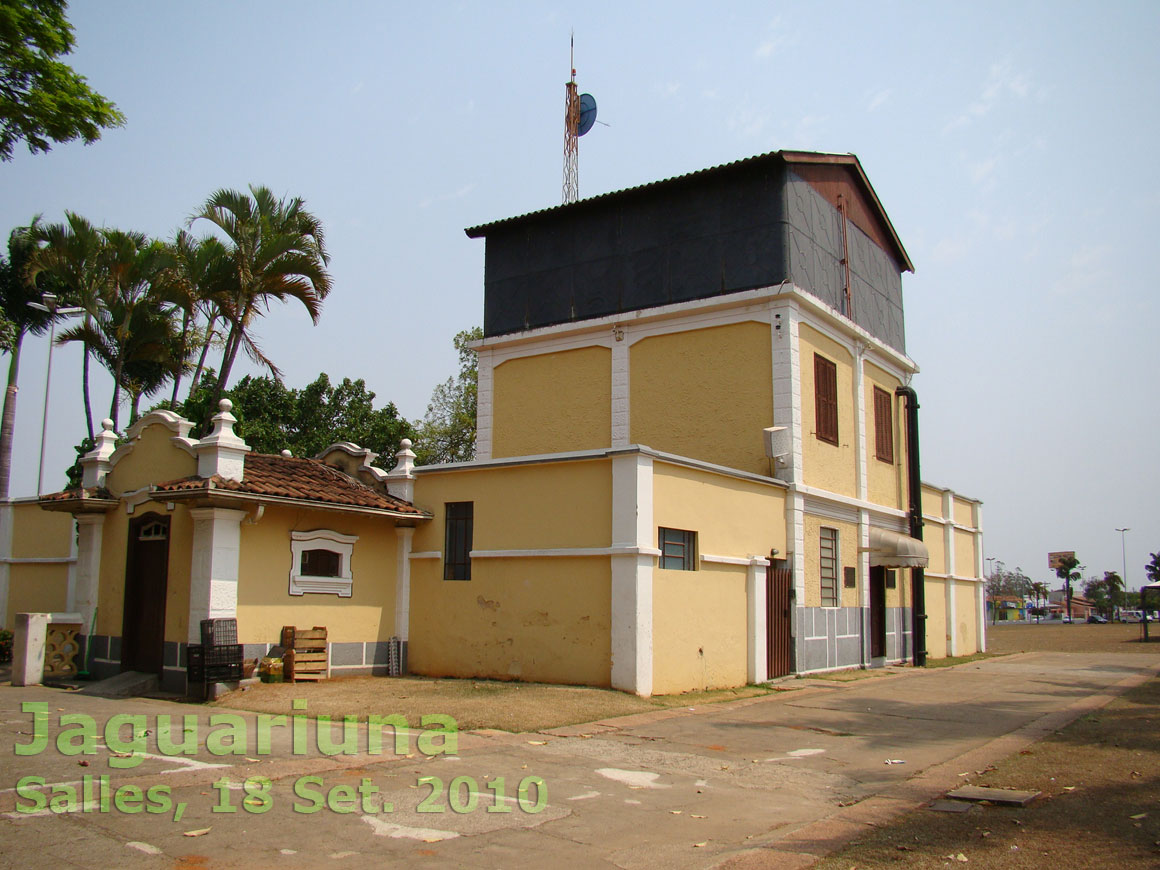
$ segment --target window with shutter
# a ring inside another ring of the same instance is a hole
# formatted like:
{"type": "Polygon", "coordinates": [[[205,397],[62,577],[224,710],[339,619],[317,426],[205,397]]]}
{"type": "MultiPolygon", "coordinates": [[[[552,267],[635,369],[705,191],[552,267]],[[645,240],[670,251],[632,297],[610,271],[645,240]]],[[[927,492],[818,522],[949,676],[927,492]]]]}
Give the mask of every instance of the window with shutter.
{"type": "Polygon", "coordinates": [[[889,392],[875,386],[874,391],[875,444],[875,454],[877,459],[890,463],[894,463],[893,412],[893,399],[889,392]]]}
{"type": "Polygon", "coordinates": [[[815,434],[818,439],[837,445],[839,440],[838,429],[837,386],[836,364],[822,356],[815,354],[814,388],[815,394],[815,434]]]}
{"type": "Polygon", "coordinates": [[[820,575],[821,603],[823,607],[835,607],[839,606],[838,583],[838,530],[832,528],[822,527],[820,531],[820,575]]]}
{"type": "Polygon", "coordinates": [[[453,581],[469,581],[471,577],[470,551],[473,545],[473,502],[460,502],[456,503],[446,503],[445,548],[444,554],[445,562],[444,580],[453,581]]]}

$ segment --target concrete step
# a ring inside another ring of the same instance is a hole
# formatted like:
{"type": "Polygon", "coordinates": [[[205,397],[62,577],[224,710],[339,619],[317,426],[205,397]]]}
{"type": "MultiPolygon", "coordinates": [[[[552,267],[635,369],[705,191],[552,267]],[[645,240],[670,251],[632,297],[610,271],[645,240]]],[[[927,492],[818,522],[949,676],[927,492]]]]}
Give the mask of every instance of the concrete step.
{"type": "Polygon", "coordinates": [[[158,675],[132,671],[126,671],[109,678],[88,684],[83,688],[79,690],[79,694],[94,695],[106,697],[131,697],[154,693],[159,690],[160,682],[158,675]]]}

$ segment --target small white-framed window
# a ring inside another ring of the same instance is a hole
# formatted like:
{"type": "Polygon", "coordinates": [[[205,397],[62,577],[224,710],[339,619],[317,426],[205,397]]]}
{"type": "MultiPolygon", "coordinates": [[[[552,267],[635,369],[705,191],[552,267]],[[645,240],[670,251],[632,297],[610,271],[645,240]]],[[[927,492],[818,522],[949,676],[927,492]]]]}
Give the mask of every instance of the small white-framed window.
{"type": "Polygon", "coordinates": [[[351,597],[353,580],[351,561],[354,544],[359,540],[357,536],[345,535],[329,530],[316,530],[304,532],[291,531],[291,543],[292,557],[289,588],[289,594],[299,596],[308,593],[334,594],[340,597],[351,597]]]}

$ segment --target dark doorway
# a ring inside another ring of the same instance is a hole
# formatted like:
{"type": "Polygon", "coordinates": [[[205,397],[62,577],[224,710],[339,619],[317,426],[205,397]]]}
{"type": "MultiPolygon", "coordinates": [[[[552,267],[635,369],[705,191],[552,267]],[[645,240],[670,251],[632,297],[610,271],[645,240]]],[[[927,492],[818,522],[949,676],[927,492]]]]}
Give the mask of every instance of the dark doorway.
{"type": "Polygon", "coordinates": [[[129,530],[123,616],[121,669],[161,674],[164,658],[164,636],[170,518],[150,513],[130,521],[129,530]]]}
{"type": "Polygon", "coordinates": [[[870,608],[870,652],[871,658],[883,658],[886,654],[886,568],[879,566],[871,566],[869,578],[870,608]]]}
{"type": "Polygon", "coordinates": [[[792,590],[792,570],[787,567],[777,567],[770,565],[767,570],[767,678],[772,679],[790,674],[792,670],[791,594],[792,590]]]}

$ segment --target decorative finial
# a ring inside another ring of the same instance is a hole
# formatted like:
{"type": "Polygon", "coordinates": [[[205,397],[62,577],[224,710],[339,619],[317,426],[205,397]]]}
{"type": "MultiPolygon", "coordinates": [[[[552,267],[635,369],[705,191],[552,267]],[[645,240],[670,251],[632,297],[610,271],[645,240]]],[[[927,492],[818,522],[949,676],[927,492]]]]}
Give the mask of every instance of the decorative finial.
{"type": "Polygon", "coordinates": [[[228,413],[232,411],[233,405],[232,401],[228,399],[224,398],[219,401],[219,408],[221,412],[228,413]]]}
{"type": "Polygon", "coordinates": [[[280,453],[281,457],[286,458],[292,458],[292,454],[291,450],[287,449],[283,449],[280,453]]]}
{"type": "Polygon", "coordinates": [[[412,440],[408,438],[403,438],[400,443],[401,449],[404,450],[409,450],[412,448],[413,444],[412,440]]]}
{"type": "Polygon", "coordinates": [[[102,429],[106,431],[112,431],[114,427],[113,421],[109,418],[105,418],[101,423],[102,429]]]}

